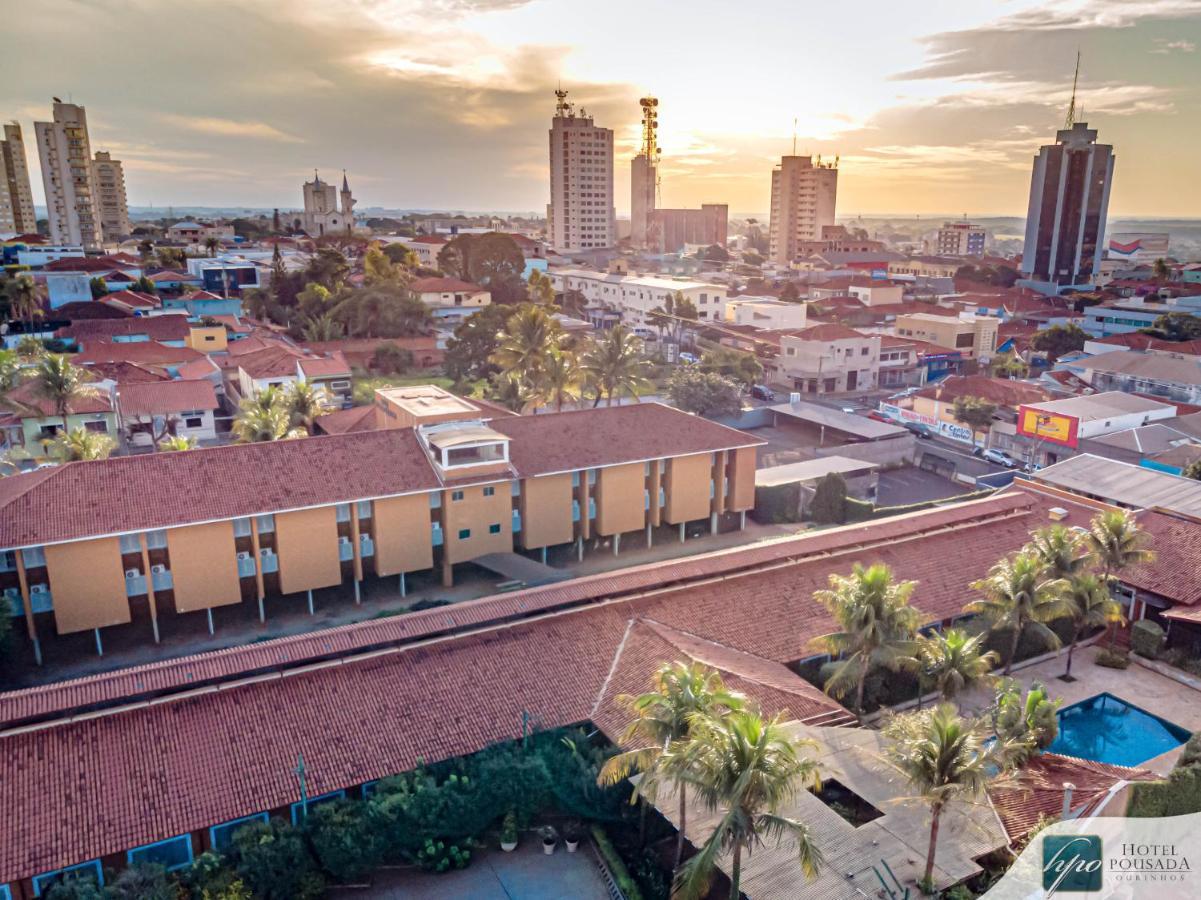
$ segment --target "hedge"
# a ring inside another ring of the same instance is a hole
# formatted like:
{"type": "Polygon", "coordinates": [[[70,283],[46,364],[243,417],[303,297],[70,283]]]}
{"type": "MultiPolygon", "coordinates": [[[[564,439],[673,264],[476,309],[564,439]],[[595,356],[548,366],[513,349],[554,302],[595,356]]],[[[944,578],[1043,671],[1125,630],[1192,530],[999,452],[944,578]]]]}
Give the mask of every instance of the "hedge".
{"type": "Polygon", "coordinates": [[[1167,779],[1153,782],[1134,782],[1131,787],[1131,797],[1126,816],[1146,818],[1183,815],[1201,812],[1201,733],[1192,736],[1187,743],[1175,767],[1167,779]]]}
{"type": "Polygon", "coordinates": [[[610,871],[627,900],[642,900],[642,895],[637,885],[604,829],[598,825],[593,825],[591,830],[597,847],[610,871]]]}
{"type": "Polygon", "coordinates": [[[1157,659],[1164,645],[1165,635],[1164,630],[1155,621],[1143,619],[1134,623],[1131,632],[1131,648],[1136,654],[1149,659],[1157,659]]]}
{"type": "Polygon", "coordinates": [[[995,489],[986,489],[934,500],[923,501],[910,504],[884,507],[877,507],[871,502],[848,497],[846,501],[847,522],[863,521],[916,512],[952,503],[956,503],[985,498],[995,494],[995,489]]]}

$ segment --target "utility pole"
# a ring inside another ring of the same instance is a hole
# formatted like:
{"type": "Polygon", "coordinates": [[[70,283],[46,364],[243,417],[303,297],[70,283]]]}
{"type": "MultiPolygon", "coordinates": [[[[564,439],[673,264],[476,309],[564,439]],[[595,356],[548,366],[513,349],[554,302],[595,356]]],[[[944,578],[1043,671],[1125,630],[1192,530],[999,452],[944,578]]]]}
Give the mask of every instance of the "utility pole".
{"type": "Polygon", "coordinates": [[[306,782],[306,771],[302,752],[298,756],[298,764],[295,773],[297,777],[299,786],[301,804],[303,817],[307,822],[308,800],[306,782]]]}

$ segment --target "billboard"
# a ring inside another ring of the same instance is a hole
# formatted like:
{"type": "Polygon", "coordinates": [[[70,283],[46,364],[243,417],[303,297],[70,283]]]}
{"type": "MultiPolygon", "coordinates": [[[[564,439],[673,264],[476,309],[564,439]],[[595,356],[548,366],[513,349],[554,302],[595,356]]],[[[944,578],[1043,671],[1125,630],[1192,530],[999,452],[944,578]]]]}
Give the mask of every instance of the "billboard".
{"type": "Polygon", "coordinates": [[[1152,262],[1156,259],[1168,256],[1170,237],[1169,233],[1115,233],[1110,236],[1107,257],[1111,259],[1133,262],[1152,262]]]}
{"type": "Polygon", "coordinates": [[[1076,417],[1054,413],[1024,405],[1019,407],[1017,429],[1018,433],[1028,437],[1073,448],[1078,447],[1078,435],[1079,421],[1076,417]]]}

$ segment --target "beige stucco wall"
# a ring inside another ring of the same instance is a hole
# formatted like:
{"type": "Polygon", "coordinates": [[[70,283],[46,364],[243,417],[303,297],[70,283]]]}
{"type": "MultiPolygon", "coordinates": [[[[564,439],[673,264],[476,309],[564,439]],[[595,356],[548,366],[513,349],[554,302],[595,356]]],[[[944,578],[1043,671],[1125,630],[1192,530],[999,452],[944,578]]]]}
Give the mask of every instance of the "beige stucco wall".
{"type": "Polygon", "coordinates": [[[643,462],[601,468],[598,472],[594,493],[597,513],[595,521],[596,533],[606,536],[641,529],[645,522],[645,472],[643,462]]]}
{"type": "Polygon", "coordinates": [[[130,622],[131,617],[126,588],[119,539],[114,537],[75,542],[45,547],[45,554],[57,631],[64,634],[130,622]]]}
{"type": "Polygon", "coordinates": [[[444,553],[451,564],[469,560],[490,553],[512,551],[512,500],[510,482],[502,482],[494,485],[482,486],[466,486],[453,489],[463,491],[463,500],[451,500],[453,490],[443,491],[444,553]],[[459,532],[463,529],[470,529],[470,538],[459,538],[459,532]],[[490,497],[484,495],[485,486],[494,488],[494,495],[490,497]],[[498,534],[490,534],[489,527],[495,524],[500,526],[498,534]]]}
{"type": "Polygon", "coordinates": [[[748,510],[754,507],[755,497],[755,474],[757,462],[756,448],[750,447],[729,451],[732,458],[726,506],[727,510],[734,511],[748,510]]]}
{"type": "Polygon", "coordinates": [[[234,604],[241,601],[240,579],[237,568],[236,547],[232,522],[221,522],[168,529],[167,533],[169,557],[176,611],[183,612],[234,604]]]}
{"type": "Polygon", "coordinates": [[[571,473],[567,473],[526,479],[522,482],[521,509],[522,526],[521,539],[523,547],[533,549],[572,541],[574,533],[572,510],[573,491],[571,473]]]}
{"type": "Polygon", "coordinates": [[[663,516],[666,523],[673,524],[706,518],[710,515],[711,453],[703,453],[686,456],[670,458],[667,463],[665,482],[666,505],[663,516]]]}
{"type": "Polygon", "coordinates": [[[372,529],[375,546],[374,561],[376,575],[384,576],[427,569],[433,566],[429,494],[418,494],[373,501],[372,529]]]}
{"type": "Polygon", "coordinates": [[[289,593],[337,585],[342,581],[335,506],[275,514],[275,534],[276,552],[279,558],[279,577],[281,593],[289,593]]]}

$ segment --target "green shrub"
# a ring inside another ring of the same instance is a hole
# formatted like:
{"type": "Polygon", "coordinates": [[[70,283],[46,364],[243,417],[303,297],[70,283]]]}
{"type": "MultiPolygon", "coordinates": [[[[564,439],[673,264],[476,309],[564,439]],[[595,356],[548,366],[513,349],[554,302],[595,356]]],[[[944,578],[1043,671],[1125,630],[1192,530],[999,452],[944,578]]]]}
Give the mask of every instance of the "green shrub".
{"type": "Polygon", "coordinates": [[[415,855],[415,860],[422,869],[439,874],[449,871],[463,869],[470,863],[471,851],[469,847],[461,847],[456,844],[447,844],[443,841],[428,839],[415,855]]]}
{"type": "Polygon", "coordinates": [[[335,881],[343,883],[363,881],[382,861],[383,843],[376,828],[369,818],[367,805],[359,801],[341,800],[314,807],[306,818],[306,828],[316,856],[321,866],[335,881]]]}
{"type": "Polygon", "coordinates": [[[1201,731],[1193,734],[1185,744],[1180,756],[1175,765],[1176,768],[1184,768],[1201,764],[1201,731]]]}
{"type": "Polygon", "coordinates": [[[1144,618],[1134,623],[1131,630],[1131,649],[1139,655],[1149,659],[1157,659],[1164,645],[1165,637],[1164,629],[1155,622],[1144,618]]]}
{"type": "Polygon", "coordinates": [[[229,855],[236,873],[259,900],[314,900],[324,895],[325,884],[303,834],[299,829],[279,819],[273,819],[267,823],[251,823],[235,831],[229,855]]]}
{"type": "Polygon", "coordinates": [[[1095,663],[1100,666],[1115,669],[1127,669],[1130,664],[1130,660],[1127,654],[1119,651],[1111,650],[1108,648],[1102,648],[1095,657],[1095,663]]]}
{"type": "Polygon", "coordinates": [[[398,375],[403,374],[413,365],[413,356],[411,352],[392,343],[378,345],[373,354],[369,365],[371,369],[385,375],[398,375]]]}
{"type": "Polygon", "coordinates": [[[1158,817],[1184,815],[1201,812],[1201,765],[1194,764],[1183,766],[1177,765],[1166,780],[1153,782],[1136,782],[1131,785],[1132,793],[1127,815],[1131,817],[1158,817]]]}
{"type": "Polygon", "coordinates": [[[845,502],[846,516],[845,521],[851,523],[869,520],[876,517],[877,511],[875,507],[871,502],[852,497],[847,497],[845,502]]]}
{"type": "Polygon", "coordinates": [[[807,513],[808,518],[823,524],[843,524],[847,517],[847,490],[845,481],[840,474],[835,472],[828,474],[819,480],[807,513]]]}
{"type": "Polygon", "coordinates": [[[598,825],[594,825],[591,830],[598,849],[603,857],[619,888],[628,900],[643,900],[641,892],[622,859],[604,829],[598,825]]]}
{"type": "Polygon", "coordinates": [[[219,853],[208,851],[195,858],[191,866],[177,874],[184,896],[194,900],[218,900],[241,897],[239,890],[245,891],[245,896],[250,896],[243,886],[242,882],[230,866],[226,857],[219,853]]]}
{"type": "Polygon", "coordinates": [[[69,876],[51,886],[42,896],[47,900],[104,900],[104,892],[91,875],[69,876]]]}
{"type": "Polygon", "coordinates": [[[136,864],[128,867],[106,885],[104,892],[106,900],[177,900],[179,894],[178,887],[162,865],[154,864],[136,864]]]}
{"type": "Polygon", "coordinates": [[[773,524],[796,522],[800,520],[800,507],[799,484],[796,483],[757,488],[755,494],[755,507],[752,513],[753,518],[760,523],[773,524]]]}

